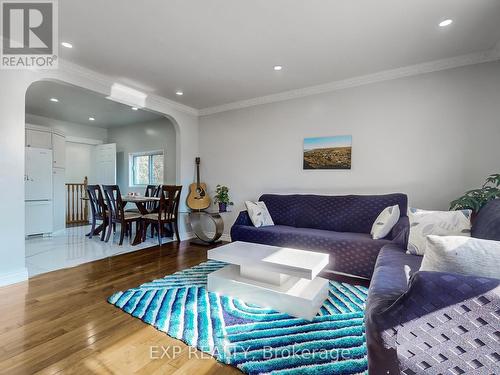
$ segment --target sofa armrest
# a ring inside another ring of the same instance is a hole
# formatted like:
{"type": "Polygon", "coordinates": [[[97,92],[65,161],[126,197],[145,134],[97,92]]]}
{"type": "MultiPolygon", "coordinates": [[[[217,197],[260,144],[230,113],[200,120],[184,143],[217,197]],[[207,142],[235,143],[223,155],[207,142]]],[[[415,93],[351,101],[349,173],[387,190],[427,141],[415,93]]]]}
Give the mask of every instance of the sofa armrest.
{"type": "Polygon", "coordinates": [[[500,280],[496,279],[437,272],[418,271],[411,279],[409,289],[387,309],[370,316],[370,330],[376,330],[376,335],[372,335],[368,343],[370,373],[382,374],[405,373],[421,373],[423,367],[430,373],[444,373],[450,368],[459,368],[467,372],[471,364],[479,367],[487,373],[494,373],[496,364],[489,359],[499,346],[494,334],[498,329],[498,312],[500,308],[500,280]]]}
{"type": "Polygon", "coordinates": [[[254,226],[253,225],[247,212],[246,210],[240,212],[234,224],[232,225],[254,226]]]}
{"type": "Polygon", "coordinates": [[[405,216],[401,217],[392,229],[387,238],[388,239],[397,244],[403,249],[406,250],[408,246],[408,241],[410,229],[409,217],[405,216]]]}

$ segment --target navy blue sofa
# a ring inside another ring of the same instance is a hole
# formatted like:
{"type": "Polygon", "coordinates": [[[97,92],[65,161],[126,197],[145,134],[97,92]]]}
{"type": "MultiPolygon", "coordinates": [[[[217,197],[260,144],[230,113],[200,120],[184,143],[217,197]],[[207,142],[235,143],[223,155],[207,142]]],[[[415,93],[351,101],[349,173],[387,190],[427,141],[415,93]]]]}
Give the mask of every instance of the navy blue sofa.
{"type": "MultiPolygon", "coordinates": [[[[370,284],[365,313],[366,335],[367,342],[369,374],[380,374],[500,374],[500,280],[496,279],[447,273],[418,271],[423,257],[406,254],[406,248],[391,243],[381,249],[370,284]],[[408,284],[408,269],[412,275],[408,284]]],[[[481,210],[472,227],[472,237],[500,241],[500,199],[490,202],[481,210]]]]}
{"type": "Polygon", "coordinates": [[[231,237],[233,241],[242,241],[325,252],[331,256],[326,271],[339,272],[371,279],[377,257],[381,248],[390,244],[406,249],[409,232],[409,221],[407,215],[407,196],[403,194],[331,196],[309,195],[284,195],[264,194],[258,200],[265,202],[275,225],[257,228],[253,226],[246,211],[241,212],[231,229],[231,237]],[[370,233],[373,223],[382,210],[392,205],[400,205],[401,218],[386,238],[378,240],[372,240],[370,233]]]}

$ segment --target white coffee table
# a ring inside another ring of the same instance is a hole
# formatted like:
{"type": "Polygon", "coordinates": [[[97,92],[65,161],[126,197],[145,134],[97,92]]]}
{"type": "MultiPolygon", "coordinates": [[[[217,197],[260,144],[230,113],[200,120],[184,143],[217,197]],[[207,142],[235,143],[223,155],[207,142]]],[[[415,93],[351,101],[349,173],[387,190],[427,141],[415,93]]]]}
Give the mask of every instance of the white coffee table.
{"type": "Polygon", "coordinates": [[[316,276],[329,263],[329,255],[315,252],[237,241],[208,251],[208,259],[225,262],[231,264],[208,275],[208,291],[237,298],[250,303],[284,312],[296,317],[312,320],[319,310],[328,295],[328,280],[316,276]]]}

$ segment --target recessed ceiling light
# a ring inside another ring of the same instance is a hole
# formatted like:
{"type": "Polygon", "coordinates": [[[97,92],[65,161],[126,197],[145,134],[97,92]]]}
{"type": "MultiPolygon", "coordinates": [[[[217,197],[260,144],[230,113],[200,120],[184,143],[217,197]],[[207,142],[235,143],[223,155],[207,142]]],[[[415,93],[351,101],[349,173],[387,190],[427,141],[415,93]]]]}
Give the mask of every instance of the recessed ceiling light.
{"type": "Polygon", "coordinates": [[[137,111],[139,109],[136,107],[131,107],[131,108],[133,111],[137,111]]]}
{"type": "Polygon", "coordinates": [[[453,23],[453,20],[451,19],[446,19],[439,23],[440,28],[441,27],[445,27],[448,26],[453,23]]]}
{"type": "Polygon", "coordinates": [[[184,94],[183,91],[179,90],[177,92],[176,90],[176,95],[181,96],[184,94]]]}
{"type": "Polygon", "coordinates": [[[284,68],[280,65],[276,65],[272,68],[276,71],[280,71],[284,68]]]}
{"type": "Polygon", "coordinates": [[[70,48],[69,49],[73,48],[73,45],[71,43],[67,42],[62,42],[61,45],[66,48],[70,48]]]}
{"type": "Polygon", "coordinates": [[[56,98],[50,98],[50,101],[53,102],[58,102],[60,101],[56,98]]]}
{"type": "Polygon", "coordinates": [[[95,118],[93,117],[89,117],[88,120],[91,121],[95,121],[95,118]]]}

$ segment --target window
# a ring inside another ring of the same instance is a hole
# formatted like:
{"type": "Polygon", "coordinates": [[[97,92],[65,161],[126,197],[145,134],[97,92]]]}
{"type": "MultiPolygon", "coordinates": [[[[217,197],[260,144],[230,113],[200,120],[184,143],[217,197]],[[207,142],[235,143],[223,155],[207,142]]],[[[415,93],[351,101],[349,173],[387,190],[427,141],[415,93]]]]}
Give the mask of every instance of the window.
{"type": "Polygon", "coordinates": [[[131,186],[144,186],[150,184],[156,185],[164,183],[164,156],[163,151],[155,151],[153,152],[148,152],[134,153],[129,155],[130,185],[131,186]]]}

